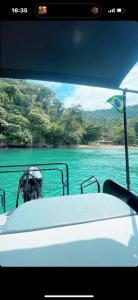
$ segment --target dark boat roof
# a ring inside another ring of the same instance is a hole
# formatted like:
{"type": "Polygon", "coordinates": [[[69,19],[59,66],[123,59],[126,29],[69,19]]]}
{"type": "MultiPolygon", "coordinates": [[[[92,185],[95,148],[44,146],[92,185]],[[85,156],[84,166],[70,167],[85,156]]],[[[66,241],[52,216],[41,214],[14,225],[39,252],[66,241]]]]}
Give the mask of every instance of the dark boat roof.
{"type": "Polygon", "coordinates": [[[110,88],[118,88],[123,79],[138,60],[138,23],[134,21],[7,21],[3,21],[1,33],[2,34],[1,57],[1,77],[20,78],[61,82],[96,86],[110,88]]]}

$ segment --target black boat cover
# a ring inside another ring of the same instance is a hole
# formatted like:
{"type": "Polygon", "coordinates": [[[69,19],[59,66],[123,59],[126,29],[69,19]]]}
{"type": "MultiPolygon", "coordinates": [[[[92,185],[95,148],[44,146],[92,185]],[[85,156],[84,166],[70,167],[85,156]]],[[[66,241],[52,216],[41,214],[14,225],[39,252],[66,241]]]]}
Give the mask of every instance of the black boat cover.
{"type": "Polygon", "coordinates": [[[1,31],[2,38],[1,51],[1,72],[0,76],[4,78],[20,78],[51,81],[96,86],[115,89],[119,87],[123,79],[138,60],[138,22],[134,21],[3,21],[1,31]]]}

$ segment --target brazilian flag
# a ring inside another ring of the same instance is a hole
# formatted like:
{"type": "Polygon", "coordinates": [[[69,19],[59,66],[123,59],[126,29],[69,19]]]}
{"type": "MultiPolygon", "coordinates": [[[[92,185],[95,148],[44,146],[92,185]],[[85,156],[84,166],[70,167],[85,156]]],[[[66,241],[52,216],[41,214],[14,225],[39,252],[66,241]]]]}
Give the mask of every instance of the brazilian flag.
{"type": "Polygon", "coordinates": [[[121,95],[116,95],[112,97],[105,102],[107,102],[114,106],[118,112],[122,113],[123,111],[123,106],[124,108],[123,101],[123,96],[121,95]]]}

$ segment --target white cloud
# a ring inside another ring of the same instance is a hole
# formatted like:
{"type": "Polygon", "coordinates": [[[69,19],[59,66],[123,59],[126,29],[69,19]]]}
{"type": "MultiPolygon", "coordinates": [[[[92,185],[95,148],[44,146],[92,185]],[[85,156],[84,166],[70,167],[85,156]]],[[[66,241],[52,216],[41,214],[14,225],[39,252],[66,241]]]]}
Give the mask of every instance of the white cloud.
{"type": "MultiPolygon", "coordinates": [[[[107,103],[105,103],[109,98],[115,95],[119,95],[123,93],[121,91],[108,89],[94,87],[82,86],[76,86],[75,90],[72,96],[65,98],[64,101],[66,107],[69,107],[73,105],[76,105],[80,104],[83,108],[85,110],[91,110],[106,109],[111,108],[111,105],[107,103]]],[[[127,93],[127,105],[133,105],[138,104],[138,94],[127,93]]]]}
{"type": "MultiPolygon", "coordinates": [[[[59,100],[63,101],[65,105],[65,107],[69,107],[73,105],[80,105],[82,106],[84,110],[95,110],[111,108],[111,104],[105,103],[109,98],[115,95],[119,95],[123,93],[122,92],[118,90],[114,90],[102,88],[86,86],[78,85],[67,84],[55,82],[41,81],[34,81],[34,83],[39,83],[53,90],[54,90],[57,95],[59,100]]],[[[133,90],[138,90],[138,63],[137,63],[123,80],[120,86],[122,88],[127,88],[133,90]]],[[[131,93],[127,93],[127,105],[133,105],[138,104],[138,94],[131,93]]]]}
{"type": "Polygon", "coordinates": [[[57,88],[61,86],[62,84],[63,86],[63,83],[55,82],[47,81],[35,80],[31,80],[31,83],[44,85],[45,86],[51,89],[57,88]]]}
{"type": "MultiPolygon", "coordinates": [[[[95,87],[81,86],[76,85],[72,95],[65,98],[64,101],[66,107],[79,104],[86,110],[94,110],[111,108],[111,104],[105,103],[109,98],[115,95],[119,95],[123,93],[121,91],[102,88],[95,87]]],[[[138,63],[137,63],[128,74],[122,82],[120,86],[122,88],[127,88],[133,90],[138,90],[138,63]]],[[[127,93],[127,106],[129,105],[133,105],[138,104],[138,94],[131,93],[127,93]]]]}
{"type": "Polygon", "coordinates": [[[120,86],[121,88],[125,88],[133,90],[138,90],[138,64],[137,62],[127,75],[122,82],[120,86]]]}
{"type": "Polygon", "coordinates": [[[76,86],[73,95],[64,99],[65,106],[68,107],[74,105],[82,105],[82,107],[86,110],[93,110],[109,108],[111,107],[107,102],[105,105],[106,100],[111,97],[115,94],[118,94],[118,91],[101,88],[84,86],[76,86]]]}
{"type": "Polygon", "coordinates": [[[60,86],[64,84],[62,83],[56,82],[42,81],[41,80],[41,84],[46,85],[44,86],[48,87],[52,89],[60,87],[60,86]]]}

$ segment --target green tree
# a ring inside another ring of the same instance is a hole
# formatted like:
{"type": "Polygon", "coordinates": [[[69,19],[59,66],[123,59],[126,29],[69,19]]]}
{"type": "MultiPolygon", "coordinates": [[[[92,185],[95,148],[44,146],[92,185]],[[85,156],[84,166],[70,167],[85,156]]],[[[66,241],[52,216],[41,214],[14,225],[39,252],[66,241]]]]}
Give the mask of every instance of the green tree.
{"type": "Polygon", "coordinates": [[[46,136],[45,136],[48,143],[49,144],[56,146],[60,146],[64,144],[64,130],[63,126],[60,125],[60,124],[53,122],[52,121],[51,126],[49,132],[47,132],[46,136]]]}
{"type": "Polygon", "coordinates": [[[63,103],[61,103],[58,99],[54,98],[51,102],[51,106],[50,104],[48,113],[51,121],[54,122],[59,122],[65,110],[63,103]]]}
{"type": "Polygon", "coordinates": [[[80,144],[85,130],[83,124],[84,126],[83,114],[82,110],[80,106],[73,106],[75,107],[68,108],[64,113],[59,123],[62,126],[64,134],[63,140],[63,144],[64,143],[68,145],[75,144],[80,144]]]}
{"type": "Polygon", "coordinates": [[[12,99],[9,98],[9,97],[5,92],[1,91],[1,87],[0,90],[0,106],[6,109],[7,112],[11,111],[13,107],[13,103],[12,99]]]}
{"type": "Polygon", "coordinates": [[[7,128],[6,135],[7,136],[9,141],[11,145],[15,147],[15,146],[19,147],[19,146],[21,147],[28,146],[32,145],[32,137],[31,133],[27,130],[28,129],[22,130],[20,126],[21,125],[9,124],[7,128]]]}
{"type": "MultiPolygon", "coordinates": [[[[115,128],[114,129],[113,138],[113,142],[114,144],[123,145],[124,143],[124,128],[122,127],[117,127],[115,128]]],[[[136,134],[134,128],[128,127],[127,131],[128,137],[128,145],[132,145],[135,144],[136,140],[136,134]]]]}
{"type": "Polygon", "coordinates": [[[138,136],[138,120],[135,120],[133,124],[136,134],[137,138],[138,136]]]}
{"type": "Polygon", "coordinates": [[[32,133],[33,138],[33,142],[34,144],[43,143],[45,142],[46,136],[49,132],[51,123],[50,125],[50,122],[49,117],[41,110],[43,109],[34,108],[36,109],[32,109],[28,116],[30,123],[30,129],[32,133]]]}
{"type": "Polygon", "coordinates": [[[2,107],[0,107],[0,119],[6,120],[8,114],[7,113],[6,109],[5,109],[2,107]]]}
{"type": "Polygon", "coordinates": [[[85,128],[85,132],[83,136],[83,142],[86,143],[98,140],[101,136],[101,126],[95,123],[92,123],[90,122],[86,124],[85,128]]]}
{"type": "Polygon", "coordinates": [[[16,125],[19,125],[22,130],[27,129],[29,129],[30,125],[30,124],[29,120],[22,115],[18,113],[17,115],[13,114],[9,114],[7,117],[8,122],[16,125]]]}
{"type": "Polygon", "coordinates": [[[0,107],[0,133],[4,133],[4,132],[6,129],[8,125],[7,121],[6,123],[7,114],[6,110],[2,107],[0,107]]]}
{"type": "Polygon", "coordinates": [[[2,143],[7,144],[7,138],[4,134],[0,133],[0,145],[1,143],[4,144],[2,143]]]}

